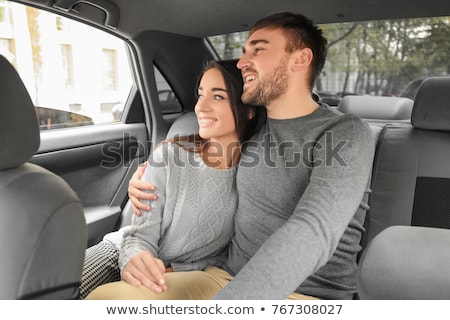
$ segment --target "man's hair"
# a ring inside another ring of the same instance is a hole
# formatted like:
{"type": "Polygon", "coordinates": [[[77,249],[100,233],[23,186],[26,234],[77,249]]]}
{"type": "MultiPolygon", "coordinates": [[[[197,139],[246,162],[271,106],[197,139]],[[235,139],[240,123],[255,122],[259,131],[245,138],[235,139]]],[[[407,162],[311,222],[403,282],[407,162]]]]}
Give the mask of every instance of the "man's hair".
{"type": "Polygon", "coordinates": [[[312,89],[325,63],[327,51],[327,40],[324,36],[322,30],[306,17],[300,14],[296,14],[289,12],[281,12],[261,19],[254,24],[250,31],[250,35],[257,30],[264,29],[281,29],[287,40],[286,52],[291,53],[298,49],[309,48],[313,51],[313,59],[311,65],[310,79],[309,80],[310,89],[312,89]]]}

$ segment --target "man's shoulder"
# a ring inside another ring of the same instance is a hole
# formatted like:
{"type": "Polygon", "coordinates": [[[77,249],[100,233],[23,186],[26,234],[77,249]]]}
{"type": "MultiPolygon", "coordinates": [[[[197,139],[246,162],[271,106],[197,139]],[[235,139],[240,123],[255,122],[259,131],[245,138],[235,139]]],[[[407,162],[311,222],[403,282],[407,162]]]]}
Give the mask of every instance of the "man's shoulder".
{"type": "Polygon", "coordinates": [[[347,114],[331,108],[329,107],[323,107],[323,112],[322,112],[324,120],[328,123],[328,127],[334,127],[339,128],[347,126],[351,126],[355,128],[355,130],[360,131],[370,131],[370,126],[362,119],[358,116],[353,114],[347,114]]]}
{"type": "Polygon", "coordinates": [[[322,120],[317,127],[317,139],[321,139],[332,133],[334,139],[338,139],[348,141],[360,141],[360,143],[365,144],[369,147],[374,142],[372,130],[367,122],[356,115],[352,114],[345,114],[336,110],[330,109],[326,109],[322,111],[322,120]]]}

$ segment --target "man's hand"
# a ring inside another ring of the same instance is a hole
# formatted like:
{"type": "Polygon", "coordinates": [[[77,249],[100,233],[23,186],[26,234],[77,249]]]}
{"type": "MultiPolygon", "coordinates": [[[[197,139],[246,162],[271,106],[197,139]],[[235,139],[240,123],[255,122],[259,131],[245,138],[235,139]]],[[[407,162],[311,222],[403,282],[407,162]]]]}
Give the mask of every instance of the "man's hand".
{"type": "Polygon", "coordinates": [[[164,273],[166,269],[163,262],[159,259],[155,258],[149,251],[142,251],[141,252],[132,257],[125,267],[122,272],[122,280],[136,287],[138,287],[142,285],[157,294],[167,290],[167,286],[164,279],[164,273]]]}
{"type": "Polygon", "coordinates": [[[154,191],[156,187],[152,185],[141,180],[145,170],[149,162],[144,162],[136,171],[129,182],[128,194],[131,201],[131,206],[134,213],[139,216],[142,215],[142,211],[150,211],[151,207],[143,203],[142,200],[155,200],[158,198],[155,194],[144,191],[154,191]]]}

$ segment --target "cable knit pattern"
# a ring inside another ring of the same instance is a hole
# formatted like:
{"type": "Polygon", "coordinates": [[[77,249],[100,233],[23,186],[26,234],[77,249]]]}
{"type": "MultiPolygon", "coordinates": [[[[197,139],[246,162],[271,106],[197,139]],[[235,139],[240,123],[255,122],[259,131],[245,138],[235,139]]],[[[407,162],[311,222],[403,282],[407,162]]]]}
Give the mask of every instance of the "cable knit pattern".
{"type": "Polygon", "coordinates": [[[237,204],[237,194],[235,182],[236,168],[220,170],[207,166],[197,154],[188,151],[175,143],[164,143],[154,150],[142,180],[153,183],[157,188],[158,200],[150,202],[152,210],[145,213],[140,217],[134,215],[131,228],[125,231],[119,256],[119,264],[121,271],[131,257],[142,250],[148,250],[154,255],[173,267],[175,271],[200,270],[211,264],[221,264],[223,250],[228,244],[233,233],[234,225],[234,215],[237,204]]]}

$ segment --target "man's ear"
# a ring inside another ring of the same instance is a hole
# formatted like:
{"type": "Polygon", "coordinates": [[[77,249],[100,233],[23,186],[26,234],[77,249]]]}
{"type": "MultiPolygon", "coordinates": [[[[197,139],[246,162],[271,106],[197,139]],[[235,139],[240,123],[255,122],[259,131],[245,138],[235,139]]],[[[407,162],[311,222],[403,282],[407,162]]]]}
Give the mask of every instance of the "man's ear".
{"type": "Polygon", "coordinates": [[[313,53],[311,49],[309,48],[303,48],[293,53],[294,62],[292,66],[292,70],[295,71],[303,70],[309,68],[313,58],[313,53]]]}

